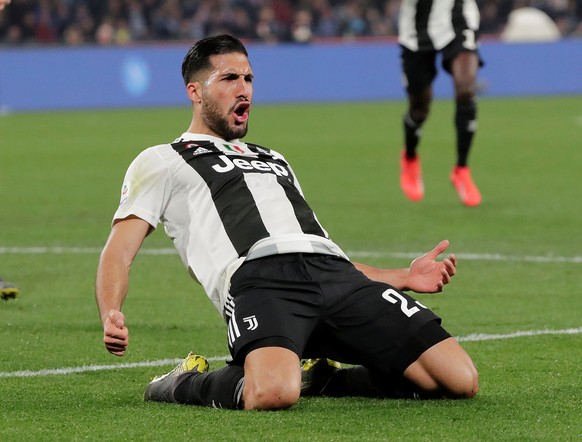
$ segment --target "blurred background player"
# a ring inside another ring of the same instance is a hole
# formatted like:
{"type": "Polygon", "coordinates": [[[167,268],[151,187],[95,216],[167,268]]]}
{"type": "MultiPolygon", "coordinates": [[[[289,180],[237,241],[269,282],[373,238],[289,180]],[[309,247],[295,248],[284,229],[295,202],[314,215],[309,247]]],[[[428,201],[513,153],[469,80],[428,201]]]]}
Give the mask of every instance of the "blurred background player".
{"type": "MultiPolygon", "coordinates": [[[[0,276],[0,299],[6,300],[11,298],[15,298],[18,294],[19,290],[14,284],[4,281],[0,276]]],[[[4,9],[4,7],[12,0],[0,0],[0,11],[4,9]]]]}
{"type": "MultiPolygon", "coordinates": [[[[0,277],[0,298],[3,300],[13,299],[17,297],[18,295],[19,291],[18,287],[13,284],[9,282],[5,281],[0,277]]],[[[2,0],[0,0],[1,3],[2,0]]]]}
{"type": "Polygon", "coordinates": [[[468,163],[469,152],[477,126],[475,93],[477,72],[482,63],[478,52],[479,10],[474,0],[402,0],[399,18],[399,39],[404,83],[408,97],[408,108],[404,118],[405,147],[401,154],[401,186],[405,195],[412,201],[421,201],[424,195],[424,187],[419,156],[417,152],[422,126],[428,116],[433,96],[432,84],[437,74],[436,59],[439,52],[442,57],[442,66],[453,78],[455,97],[455,121],[457,149],[457,162],[451,173],[450,178],[462,203],[468,206],[478,206],[481,201],[481,194],[472,179],[468,163]]]}

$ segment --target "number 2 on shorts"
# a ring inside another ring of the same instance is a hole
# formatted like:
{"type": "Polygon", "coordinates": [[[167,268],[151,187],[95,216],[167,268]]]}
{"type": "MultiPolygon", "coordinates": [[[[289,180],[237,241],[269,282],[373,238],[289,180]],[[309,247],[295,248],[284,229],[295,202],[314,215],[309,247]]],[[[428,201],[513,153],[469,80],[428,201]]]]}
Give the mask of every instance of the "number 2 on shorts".
{"type": "MultiPolygon", "coordinates": [[[[412,316],[420,310],[418,306],[409,307],[408,300],[399,293],[393,289],[388,289],[382,293],[382,297],[389,302],[393,304],[400,302],[400,307],[402,312],[408,317],[412,316]]],[[[415,301],[417,305],[423,308],[427,308],[419,302],[415,301]]]]}

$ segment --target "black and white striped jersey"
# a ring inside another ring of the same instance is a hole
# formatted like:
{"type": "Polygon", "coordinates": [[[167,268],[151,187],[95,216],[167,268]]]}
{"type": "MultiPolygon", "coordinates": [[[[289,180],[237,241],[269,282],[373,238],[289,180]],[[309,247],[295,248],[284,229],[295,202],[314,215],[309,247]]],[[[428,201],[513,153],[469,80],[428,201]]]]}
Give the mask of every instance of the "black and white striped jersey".
{"type": "Polygon", "coordinates": [[[134,214],[154,227],[161,223],[172,240],[183,262],[204,289],[222,315],[231,276],[245,260],[277,254],[298,252],[331,254],[348,259],[341,249],[331,241],[304,198],[301,188],[293,171],[282,155],[272,150],[238,140],[227,141],[207,135],[185,133],[174,142],[151,147],[142,152],[131,164],[124,179],[120,204],[114,216],[114,222],[134,214]]]}
{"type": "Polygon", "coordinates": [[[458,36],[463,38],[463,43],[468,49],[475,50],[477,45],[476,36],[479,28],[480,14],[475,0],[402,0],[399,15],[399,43],[408,49],[414,51],[420,51],[441,50],[458,36]]]}

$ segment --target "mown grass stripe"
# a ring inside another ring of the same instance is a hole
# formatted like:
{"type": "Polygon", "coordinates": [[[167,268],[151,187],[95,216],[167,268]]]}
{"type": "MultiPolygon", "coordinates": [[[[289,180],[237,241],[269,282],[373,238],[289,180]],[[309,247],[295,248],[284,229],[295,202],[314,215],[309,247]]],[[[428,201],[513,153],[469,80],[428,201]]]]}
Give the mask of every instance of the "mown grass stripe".
{"type": "MultiPolygon", "coordinates": [[[[0,372],[0,378],[16,378],[74,374],[79,373],[112,370],[137,368],[140,367],[148,367],[167,366],[176,364],[183,359],[178,358],[176,359],[166,359],[131,363],[127,363],[103,365],[94,365],[53,369],[47,369],[35,371],[0,372]]],[[[565,335],[578,334],[582,333],[582,327],[573,328],[557,330],[544,329],[540,330],[520,331],[503,334],[471,334],[455,338],[460,342],[469,342],[495,340],[516,338],[523,337],[531,337],[543,335],[565,335]]],[[[207,361],[223,361],[228,359],[228,356],[216,356],[212,357],[207,357],[207,361]]]]}
{"type": "MultiPolygon", "coordinates": [[[[551,255],[547,256],[526,255],[522,256],[485,253],[456,253],[457,259],[472,261],[530,262],[543,263],[569,263],[582,264],[582,256],[555,256],[551,255]]],[[[33,247],[0,247],[0,254],[8,255],[13,254],[41,255],[48,254],[100,254],[102,249],[93,247],[47,247],[35,246],[33,247]]],[[[386,252],[364,251],[347,251],[347,255],[354,258],[392,258],[415,259],[426,252],[386,252]]],[[[138,253],[148,255],[172,255],[178,253],[172,248],[144,248],[138,253]]]]}

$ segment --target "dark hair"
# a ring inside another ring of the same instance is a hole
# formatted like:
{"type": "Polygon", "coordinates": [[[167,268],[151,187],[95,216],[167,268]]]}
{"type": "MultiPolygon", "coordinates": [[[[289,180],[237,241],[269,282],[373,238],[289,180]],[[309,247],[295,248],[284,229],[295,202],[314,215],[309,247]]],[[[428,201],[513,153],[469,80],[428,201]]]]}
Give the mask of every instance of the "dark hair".
{"type": "Polygon", "coordinates": [[[186,85],[188,84],[193,77],[201,71],[212,67],[210,57],[214,55],[232,53],[241,53],[248,57],[247,50],[240,40],[230,35],[224,34],[202,39],[198,41],[190,48],[183,61],[182,66],[182,76],[186,85]]]}

